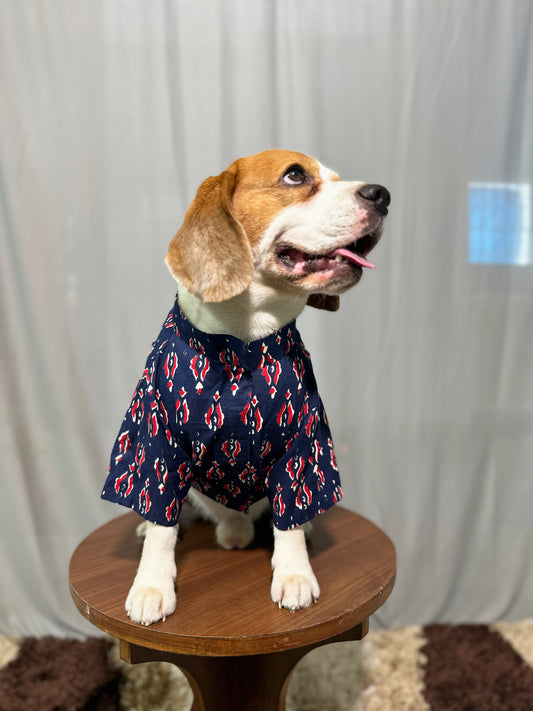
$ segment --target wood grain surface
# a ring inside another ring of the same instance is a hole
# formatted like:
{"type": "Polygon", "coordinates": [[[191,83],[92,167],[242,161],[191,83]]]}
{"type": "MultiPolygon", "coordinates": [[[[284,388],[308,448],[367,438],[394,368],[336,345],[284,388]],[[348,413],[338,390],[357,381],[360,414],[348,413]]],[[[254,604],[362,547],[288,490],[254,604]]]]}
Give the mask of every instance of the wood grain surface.
{"type": "Polygon", "coordinates": [[[335,507],[315,520],[309,543],[311,561],[321,588],[321,598],[311,608],[292,613],[273,604],[269,594],[271,577],[269,536],[244,551],[224,551],[215,544],[213,524],[197,521],[180,530],[180,540],[177,546],[177,611],[166,620],[145,628],[130,621],[124,610],[124,603],[137,569],[142,543],[135,535],[135,528],[142,519],[133,512],[113,520],[90,534],[78,547],[72,557],[70,567],[70,586],[73,599],[80,613],[98,628],[122,640],[148,648],[181,654],[205,656],[236,656],[271,653],[315,644],[342,634],[362,623],[385,602],[394,584],[396,561],[394,546],[388,537],[370,521],[339,506],[335,507]]]}

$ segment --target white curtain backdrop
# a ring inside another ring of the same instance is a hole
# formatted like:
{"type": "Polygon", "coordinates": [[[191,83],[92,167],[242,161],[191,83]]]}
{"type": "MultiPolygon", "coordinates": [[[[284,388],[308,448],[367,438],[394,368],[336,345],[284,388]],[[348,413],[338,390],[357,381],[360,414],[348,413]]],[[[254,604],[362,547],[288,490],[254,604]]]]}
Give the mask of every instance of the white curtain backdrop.
{"type": "Polygon", "coordinates": [[[1,458],[0,634],[76,634],[97,632],[76,612],[68,593],[67,570],[71,552],[87,533],[125,510],[99,500],[112,445],[150,345],[172,303],[175,286],[163,262],[167,246],[200,182],[240,156],[276,146],[310,153],[348,179],[383,183],[393,193],[389,223],[373,258],[378,267],[343,299],[337,315],[308,309],[298,323],[311,355],[338,449],[346,504],[384,527],[399,551],[395,592],[376,617],[376,625],[524,618],[533,613],[533,266],[469,264],[468,183],[533,183],[533,0],[166,0],[16,0],[0,0],[0,228],[1,458]]]}

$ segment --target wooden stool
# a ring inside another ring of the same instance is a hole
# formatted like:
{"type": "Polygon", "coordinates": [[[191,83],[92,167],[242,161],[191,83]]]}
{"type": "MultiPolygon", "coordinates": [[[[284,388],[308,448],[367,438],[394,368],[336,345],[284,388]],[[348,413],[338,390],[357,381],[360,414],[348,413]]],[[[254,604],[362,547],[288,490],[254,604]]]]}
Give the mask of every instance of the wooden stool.
{"type": "Polygon", "coordinates": [[[371,522],[337,505],[316,520],[308,543],[312,565],[321,587],[321,598],[311,608],[293,613],[277,607],[270,599],[271,548],[259,544],[242,551],[225,551],[215,545],[213,525],[195,521],[184,529],[180,526],[180,541],[177,547],[177,611],[165,621],[146,627],[132,623],[125,613],[124,602],[136,572],[142,544],[135,536],[135,528],[141,520],[135,513],[129,513],[106,524],[88,536],[74,552],[70,565],[70,590],[77,608],[92,624],[120,640],[121,657],[128,662],[168,661],[177,665],[186,675],[194,692],[193,711],[282,711],[290,673],[298,661],[312,649],[326,643],[362,639],[367,632],[369,616],[385,602],[393,587],[395,575],[395,550],[389,538],[371,522]]]}

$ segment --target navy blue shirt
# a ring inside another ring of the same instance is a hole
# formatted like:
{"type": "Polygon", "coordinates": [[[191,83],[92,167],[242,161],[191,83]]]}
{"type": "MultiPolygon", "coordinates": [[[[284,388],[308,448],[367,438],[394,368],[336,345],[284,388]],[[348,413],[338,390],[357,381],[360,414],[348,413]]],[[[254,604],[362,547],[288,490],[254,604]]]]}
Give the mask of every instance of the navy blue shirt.
{"type": "Polygon", "coordinates": [[[152,348],[113,448],[108,476],[101,497],[131,508],[147,519],[161,525],[175,525],[190,486],[230,508],[246,512],[251,504],[266,495],[270,499],[275,525],[279,530],[287,530],[300,525],[325,511],[341,499],[342,495],[331,435],[323,405],[318,393],[309,355],[293,322],[267,337],[247,343],[232,336],[205,333],[195,328],[181,312],[177,300],[152,348]]]}

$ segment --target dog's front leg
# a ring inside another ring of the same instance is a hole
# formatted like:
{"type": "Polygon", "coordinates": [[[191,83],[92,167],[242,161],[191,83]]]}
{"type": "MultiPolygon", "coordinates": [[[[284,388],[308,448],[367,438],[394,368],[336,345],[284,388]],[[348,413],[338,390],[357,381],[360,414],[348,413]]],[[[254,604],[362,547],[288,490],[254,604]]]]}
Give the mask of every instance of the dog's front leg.
{"type": "Polygon", "coordinates": [[[142,527],[145,538],[141,558],[135,579],[128,595],[125,606],[127,614],[133,621],[147,626],[161,619],[165,620],[176,609],[176,599],[175,582],[176,574],[175,547],[177,538],[178,526],[167,527],[145,522],[142,527]]]}
{"type": "Polygon", "coordinates": [[[286,531],[280,531],[274,527],[274,551],[272,559],[273,574],[271,590],[271,599],[281,607],[285,607],[293,611],[297,609],[309,607],[313,601],[318,599],[320,592],[319,586],[310,564],[306,544],[304,531],[302,527],[286,531]]]}

